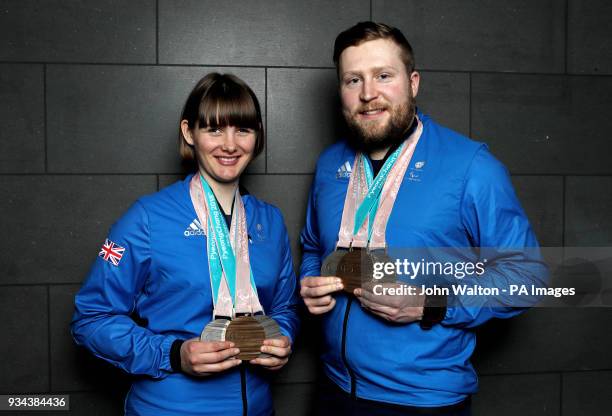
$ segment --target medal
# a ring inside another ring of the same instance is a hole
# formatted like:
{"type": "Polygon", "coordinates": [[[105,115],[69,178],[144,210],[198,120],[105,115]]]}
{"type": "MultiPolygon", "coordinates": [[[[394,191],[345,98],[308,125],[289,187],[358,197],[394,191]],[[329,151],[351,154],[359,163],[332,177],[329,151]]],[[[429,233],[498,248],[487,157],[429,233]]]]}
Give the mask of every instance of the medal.
{"type": "Polygon", "coordinates": [[[257,315],[255,316],[243,316],[237,317],[231,320],[227,319],[216,319],[210,322],[204,329],[200,337],[200,341],[229,341],[234,342],[236,348],[240,349],[240,353],[235,357],[241,360],[251,360],[257,358],[266,358],[271,356],[261,352],[260,349],[265,339],[279,338],[282,336],[278,324],[270,317],[263,315],[257,315]]]}
{"type": "Polygon", "coordinates": [[[354,290],[361,287],[363,283],[372,279],[373,271],[373,264],[371,256],[366,250],[359,248],[353,248],[349,250],[340,249],[333,252],[326,258],[321,269],[321,276],[334,276],[339,277],[342,281],[344,291],[352,295],[354,290]]]}
{"type": "Polygon", "coordinates": [[[371,251],[366,249],[358,248],[353,248],[349,250],[343,249],[339,249],[333,252],[325,259],[321,268],[321,276],[335,276],[342,279],[343,286],[343,290],[348,293],[353,294],[354,289],[362,287],[364,283],[375,282],[383,283],[396,281],[395,274],[387,275],[380,279],[374,279],[374,264],[392,262],[392,260],[384,251],[380,250],[371,251]]]}
{"type": "Polygon", "coordinates": [[[325,259],[321,267],[320,276],[335,276],[339,277],[337,269],[338,265],[346,253],[349,251],[345,249],[338,249],[329,254],[325,259]]]}

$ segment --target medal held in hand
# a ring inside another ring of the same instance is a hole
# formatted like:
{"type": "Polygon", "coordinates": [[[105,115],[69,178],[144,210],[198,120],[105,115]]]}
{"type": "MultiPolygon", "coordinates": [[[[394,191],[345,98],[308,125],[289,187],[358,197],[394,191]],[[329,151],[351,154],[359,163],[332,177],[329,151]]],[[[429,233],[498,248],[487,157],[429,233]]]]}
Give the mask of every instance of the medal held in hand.
{"type": "Polygon", "coordinates": [[[360,288],[364,282],[372,279],[373,271],[373,263],[370,255],[367,251],[360,248],[350,249],[351,250],[340,249],[333,252],[325,259],[321,268],[321,276],[335,276],[341,278],[343,283],[343,291],[352,294],[355,288],[360,288]]]}
{"type": "Polygon", "coordinates": [[[260,349],[265,339],[281,337],[280,327],[273,319],[263,314],[263,309],[259,301],[256,287],[249,262],[248,239],[246,224],[246,215],[243,203],[237,189],[234,198],[232,221],[228,231],[224,218],[213,193],[203,177],[195,175],[190,184],[191,199],[201,224],[205,224],[205,231],[207,238],[207,251],[214,307],[213,318],[220,316],[234,318],[230,319],[223,318],[214,319],[205,327],[200,337],[201,341],[232,341],[241,351],[237,358],[243,360],[249,360],[270,355],[261,353],[260,349]]]}
{"type": "Polygon", "coordinates": [[[236,358],[243,360],[251,360],[257,358],[265,358],[270,356],[261,352],[260,349],[265,339],[278,338],[282,336],[279,326],[274,320],[267,316],[263,315],[257,315],[255,316],[243,316],[237,317],[231,320],[227,319],[216,319],[210,322],[205,328],[200,337],[201,341],[230,341],[235,343],[235,347],[241,351],[236,358]]]}
{"type": "Polygon", "coordinates": [[[335,276],[342,279],[344,291],[353,294],[355,288],[360,288],[366,283],[375,281],[380,283],[387,282],[395,282],[395,274],[391,275],[386,275],[381,279],[374,279],[374,263],[384,263],[393,261],[382,250],[370,251],[366,249],[358,248],[353,248],[349,250],[343,249],[339,249],[333,252],[325,259],[321,268],[321,276],[335,276]]]}
{"type": "MultiPolygon", "coordinates": [[[[321,268],[321,276],[336,276],[342,279],[344,291],[352,294],[354,289],[362,287],[364,283],[373,282],[374,263],[392,261],[386,254],[386,226],[405,173],[407,169],[422,131],[422,124],[417,118],[417,126],[411,136],[397,149],[390,155],[375,178],[370,162],[364,154],[358,153],[355,158],[345,200],[336,251],[332,252],[324,261],[321,268]]],[[[376,282],[395,282],[395,276],[388,276],[376,282]]]]}

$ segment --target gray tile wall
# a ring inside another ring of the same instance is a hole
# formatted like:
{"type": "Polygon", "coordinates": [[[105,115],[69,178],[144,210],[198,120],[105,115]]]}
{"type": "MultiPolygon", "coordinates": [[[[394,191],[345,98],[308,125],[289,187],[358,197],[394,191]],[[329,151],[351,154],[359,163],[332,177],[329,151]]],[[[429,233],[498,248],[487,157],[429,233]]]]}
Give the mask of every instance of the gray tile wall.
{"type": "MultiPolygon", "coordinates": [[[[74,345],[68,332],[73,298],[111,224],[136,198],[174,182],[185,173],[176,156],[177,121],[185,97],[198,78],[212,70],[235,73],[250,84],[262,103],[268,140],[266,151],[250,166],[244,182],[250,191],[282,209],[291,239],[296,267],[300,256],[298,237],[317,155],[342,132],[331,51],[335,34],[360,20],[374,19],[400,27],[413,45],[422,81],[417,105],[444,125],[489,144],[494,154],[511,170],[516,191],[543,246],[610,246],[612,242],[612,140],[612,64],[610,3],[602,0],[427,1],[391,0],[301,1],[297,0],[231,1],[120,0],[70,1],[0,0],[0,214],[3,236],[0,251],[0,357],[0,393],[71,393],[71,415],[119,414],[129,378],[74,345]]],[[[479,343],[473,360],[481,376],[481,391],[474,399],[474,414],[578,415],[611,413],[611,309],[553,310],[534,309],[512,320],[490,322],[478,329],[479,343]]],[[[276,378],[274,390],[278,415],[309,415],[317,373],[317,321],[306,317],[291,363],[276,378]]]]}

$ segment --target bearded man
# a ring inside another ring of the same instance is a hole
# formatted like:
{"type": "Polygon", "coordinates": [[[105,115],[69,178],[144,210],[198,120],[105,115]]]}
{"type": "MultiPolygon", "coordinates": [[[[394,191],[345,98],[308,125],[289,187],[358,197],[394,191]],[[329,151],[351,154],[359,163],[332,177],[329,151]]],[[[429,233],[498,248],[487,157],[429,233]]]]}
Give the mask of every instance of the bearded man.
{"type": "MultiPolygon", "coordinates": [[[[477,377],[469,359],[475,347],[474,328],[490,319],[512,317],[524,309],[507,302],[493,303],[489,299],[448,296],[443,293],[395,292],[381,290],[402,288],[403,279],[379,282],[377,291],[371,283],[353,285],[348,277],[374,258],[383,258],[395,249],[467,248],[452,255],[455,260],[478,262],[488,252],[488,263],[472,281],[489,288],[509,283],[544,285],[547,269],[541,262],[536,238],[513,190],[507,170],[483,145],[439,125],[415,108],[420,79],[410,44],[398,29],[372,22],[362,22],[337,35],[334,50],[342,108],[350,134],[323,152],[318,161],[308,204],[306,223],[301,235],[304,252],[301,270],[301,294],[310,313],[321,317],[325,379],[316,404],[318,414],[343,415],[372,415],[421,414],[470,415],[470,396],[477,391],[477,377]],[[515,250],[509,255],[485,248],[512,248],[533,247],[533,256],[526,250],[515,250]]],[[[408,287],[417,288],[408,278],[408,287]]]]}

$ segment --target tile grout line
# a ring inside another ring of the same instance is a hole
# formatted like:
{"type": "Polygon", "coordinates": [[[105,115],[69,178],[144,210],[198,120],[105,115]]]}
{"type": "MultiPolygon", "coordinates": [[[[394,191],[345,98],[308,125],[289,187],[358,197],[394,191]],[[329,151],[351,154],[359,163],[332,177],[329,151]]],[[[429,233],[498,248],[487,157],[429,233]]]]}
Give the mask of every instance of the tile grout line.
{"type": "Polygon", "coordinates": [[[47,99],[47,65],[43,63],[43,122],[44,124],[43,129],[44,151],[44,172],[48,174],[48,132],[47,99]]]}
{"type": "MultiPolygon", "coordinates": [[[[163,172],[161,173],[151,172],[140,173],[134,172],[66,172],[51,172],[48,174],[56,176],[152,176],[161,175],[180,176],[184,176],[190,172],[163,172]]],[[[27,172],[20,173],[18,172],[7,172],[5,173],[1,173],[1,175],[6,176],[39,176],[45,173],[27,172]]]]}
{"type": "Polygon", "coordinates": [[[156,6],[155,27],[155,34],[156,36],[155,43],[156,51],[155,49],[156,59],[156,65],[160,64],[159,63],[159,0],[156,0],[156,6]]]}
{"type": "Polygon", "coordinates": [[[469,92],[468,97],[469,103],[468,107],[469,111],[468,120],[468,137],[472,138],[472,110],[473,112],[472,105],[472,74],[471,71],[468,75],[468,88],[469,92]]]}
{"type": "Polygon", "coordinates": [[[559,390],[559,415],[562,416],[563,414],[563,379],[564,373],[562,372],[560,373],[559,390]]]}
{"type": "Polygon", "coordinates": [[[52,390],[52,370],[51,347],[51,306],[50,285],[48,284],[46,285],[47,303],[47,337],[48,337],[47,341],[48,351],[47,349],[48,357],[48,392],[50,393],[52,390]]]}
{"type": "MultiPolygon", "coordinates": [[[[193,67],[200,68],[257,68],[261,69],[266,68],[293,69],[336,69],[333,65],[324,66],[318,65],[308,66],[310,65],[280,65],[258,64],[233,64],[211,63],[162,63],[156,64],[156,62],[109,62],[101,61],[97,62],[85,61],[50,61],[4,60],[0,59],[0,64],[25,65],[41,65],[46,64],[51,65],[74,66],[111,66],[134,67],[150,66],[151,67],[159,66],[164,67],[184,67],[189,68],[193,67]]],[[[456,71],[434,70],[437,72],[458,72],[456,71]]],[[[598,74],[594,76],[608,76],[598,74]]],[[[462,73],[467,71],[458,71],[462,73]]]]}
{"type": "MultiPolygon", "coordinates": [[[[33,283],[1,283],[0,288],[25,287],[44,287],[50,285],[52,283],[31,282],[33,283]]],[[[79,282],[55,282],[51,285],[56,286],[66,286],[71,285],[75,286],[79,286],[82,284],[79,282]]]]}
{"type": "MultiPolygon", "coordinates": [[[[264,70],[264,88],[265,110],[265,128],[266,134],[263,136],[267,138],[267,133],[269,133],[268,128],[268,84],[268,69],[267,66],[264,70]]],[[[264,162],[264,174],[268,174],[268,144],[266,139],[265,147],[264,162]]]]}
{"type": "Polygon", "coordinates": [[[569,0],[565,0],[564,15],[565,13],[564,20],[564,43],[565,41],[564,48],[564,74],[568,75],[568,66],[569,44],[568,39],[569,33],[568,35],[569,23],[569,0]]]}
{"type": "MultiPolygon", "coordinates": [[[[479,374],[479,377],[485,377],[508,376],[514,376],[537,375],[552,375],[559,374],[560,370],[556,369],[557,370],[532,371],[516,372],[517,373],[505,372],[485,374],[479,374]]],[[[589,373],[612,372],[612,368],[602,368],[598,369],[593,369],[583,370],[579,369],[575,370],[562,370],[561,372],[564,374],[578,374],[589,373]]]]}
{"type": "MultiPolygon", "coordinates": [[[[334,70],[335,66],[281,65],[251,64],[213,64],[191,63],[162,63],[158,64],[154,63],[118,62],[96,62],[74,61],[35,61],[13,60],[0,60],[0,64],[45,65],[84,66],[115,66],[134,67],[149,66],[153,67],[158,66],[162,67],[209,68],[256,68],[279,69],[327,69],[334,70]]],[[[504,72],[504,71],[452,69],[443,69],[421,68],[418,72],[429,73],[475,74],[495,75],[508,76],[542,76],[551,77],[612,78],[612,74],[602,73],[593,74],[589,73],[572,74],[561,72],[540,72],[518,71],[504,72]]]]}
{"type": "MultiPolygon", "coordinates": [[[[179,176],[184,178],[190,172],[146,172],[142,173],[134,172],[71,172],[53,172],[48,175],[59,176],[122,176],[179,176]]],[[[566,176],[585,177],[611,177],[612,173],[563,173],[557,172],[553,173],[523,172],[510,172],[511,177],[562,177],[566,176]]],[[[253,172],[245,173],[245,175],[295,175],[300,176],[313,175],[315,171],[292,172],[253,172]]],[[[44,175],[44,172],[5,172],[0,174],[3,176],[39,176],[44,175]]]]}
{"type": "Polygon", "coordinates": [[[566,193],[567,183],[567,176],[563,174],[562,179],[562,223],[561,230],[562,228],[561,245],[563,247],[565,247],[566,239],[566,209],[567,201],[566,197],[567,197],[566,193]]]}

